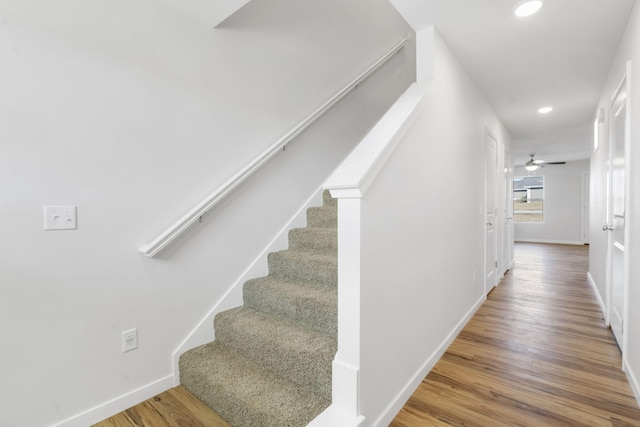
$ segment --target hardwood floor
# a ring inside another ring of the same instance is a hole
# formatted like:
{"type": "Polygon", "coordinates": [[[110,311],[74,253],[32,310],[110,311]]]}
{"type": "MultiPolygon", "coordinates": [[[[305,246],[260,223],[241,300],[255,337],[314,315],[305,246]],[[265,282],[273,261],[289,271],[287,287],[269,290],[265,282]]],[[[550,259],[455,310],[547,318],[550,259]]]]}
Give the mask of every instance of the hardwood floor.
{"type": "Polygon", "coordinates": [[[176,387],[160,394],[95,425],[92,427],[231,427],[226,422],[190,393],[182,387],[176,387]]]}
{"type": "MultiPolygon", "coordinates": [[[[530,244],[516,244],[516,266],[492,293],[412,396],[390,426],[396,427],[447,426],[484,427],[505,426],[640,426],[640,411],[621,368],[621,357],[609,329],[604,326],[601,312],[586,278],[589,248],[581,246],[530,244]]],[[[100,427],[181,427],[188,426],[231,427],[180,386],[157,396],[96,425],[100,427]]]]}
{"type": "Polygon", "coordinates": [[[390,425],[396,427],[439,426],[640,426],[640,410],[621,368],[621,356],[609,329],[605,327],[601,312],[586,277],[588,266],[588,246],[577,246],[538,244],[516,244],[516,265],[489,297],[412,396],[390,425]]]}

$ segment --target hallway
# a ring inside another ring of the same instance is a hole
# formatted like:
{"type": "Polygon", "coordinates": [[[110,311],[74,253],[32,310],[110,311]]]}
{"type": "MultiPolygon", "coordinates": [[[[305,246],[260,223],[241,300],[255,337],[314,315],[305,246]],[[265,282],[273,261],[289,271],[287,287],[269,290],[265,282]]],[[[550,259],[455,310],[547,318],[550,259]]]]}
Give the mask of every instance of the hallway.
{"type": "Polygon", "coordinates": [[[440,426],[640,426],[640,410],[624,374],[621,370],[621,357],[609,329],[604,326],[603,318],[586,276],[588,265],[588,246],[580,246],[516,243],[516,266],[492,293],[412,396],[390,426],[395,427],[440,426]]]}

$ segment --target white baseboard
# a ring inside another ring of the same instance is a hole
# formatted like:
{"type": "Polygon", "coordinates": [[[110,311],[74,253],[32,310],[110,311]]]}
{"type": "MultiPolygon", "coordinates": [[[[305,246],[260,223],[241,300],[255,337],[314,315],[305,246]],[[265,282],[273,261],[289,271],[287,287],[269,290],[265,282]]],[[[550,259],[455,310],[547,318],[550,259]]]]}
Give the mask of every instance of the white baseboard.
{"type": "Polygon", "coordinates": [[[372,425],[376,427],[388,426],[393,420],[416,389],[446,351],[450,345],[486,299],[486,295],[482,295],[444,340],[429,357],[390,404],[385,409],[382,414],[372,425]]]}
{"type": "Polygon", "coordinates": [[[312,206],[319,206],[322,202],[322,188],[319,188],[299,209],[287,223],[225,293],[212,307],[179,345],[172,355],[174,386],[180,385],[179,370],[179,358],[186,350],[205,344],[214,340],[213,319],[219,312],[243,305],[243,284],[250,279],[264,276],[268,274],[267,258],[269,253],[288,248],[288,231],[293,228],[306,227],[306,210],[312,206]]]}
{"type": "Polygon", "coordinates": [[[358,416],[354,417],[344,413],[337,409],[335,405],[330,405],[327,409],[320,414],[305,427],[334,427],[338,426],[343,427],[360,427],[365,420],[365,416],[358,416]]]}
{"type": "Polygon", "coordinates": [[[627,361],[625,361],[625,372],[628,380],[637,402],[640,406],[640,381],[638,377],[637,377],[632,369],[629,365],[627,361]]]}
{"type": "Polygon", "coordinates": [[[146,385],[87,410],[57,423],[50,427],[84,427],[95,424],[108,418],[133,406],[173,387],[173,375],[169,375],[146,385]]]}
{"type": "Polygon", "coordinates": [[[605,324],[609,324],[607,320],[608,318],[604,302],[599,292],[595,282],[590,272],[587,272],[587,275],[588,281],[591,286],[598,303],[600,307],[602,313],[605,320],[605,324]]]}
{"type": "Polygon", "coordinates": [[[581,245],[579,246],[585,245],[580,241],[557,240],[543,239],[530,239],[527,238],[523,239],[516,239],[515,242],[520,243],[541,243],[554,244],[577,245],[581,245]]]}

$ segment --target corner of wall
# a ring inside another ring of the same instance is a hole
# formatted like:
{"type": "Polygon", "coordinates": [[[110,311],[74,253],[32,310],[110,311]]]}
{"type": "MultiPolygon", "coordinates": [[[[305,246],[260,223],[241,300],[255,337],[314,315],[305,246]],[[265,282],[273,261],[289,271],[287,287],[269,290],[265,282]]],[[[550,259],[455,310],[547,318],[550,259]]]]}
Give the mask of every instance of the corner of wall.
{"type": "Polygon", "coordinates": [[[625,363],[624,370],[626,374],[628,380],[637,402],[640,406],[640,381],[631,367],[626,361],[625,363]]]}
{"type": "Polygon", "coordinates": [[[228,0],[215,2],[203,0],[159,0],[161,2],[193,19],[213,28],[217,26],[251,0],[228,0]]]}
{"type": "Polygon", "coordinates": [[[428,27],[428,28],[420,30],[416,32],[416,79],[418,83],[429,82],[433,80],[434,52],[434,37],[435,31],[434,27],[428,27]]]}

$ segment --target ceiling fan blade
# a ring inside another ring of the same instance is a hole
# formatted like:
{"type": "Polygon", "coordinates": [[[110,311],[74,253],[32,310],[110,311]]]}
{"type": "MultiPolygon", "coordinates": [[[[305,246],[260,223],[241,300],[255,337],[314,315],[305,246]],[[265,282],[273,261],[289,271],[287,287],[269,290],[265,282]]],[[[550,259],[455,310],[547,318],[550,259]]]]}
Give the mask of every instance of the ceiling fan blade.
{"type": "Polygon", "coordinates": [[[565,161],[561,161],[559,162],[547,162],[544,164],[551,165],[562,165],[567,163],[565,161]]]}

